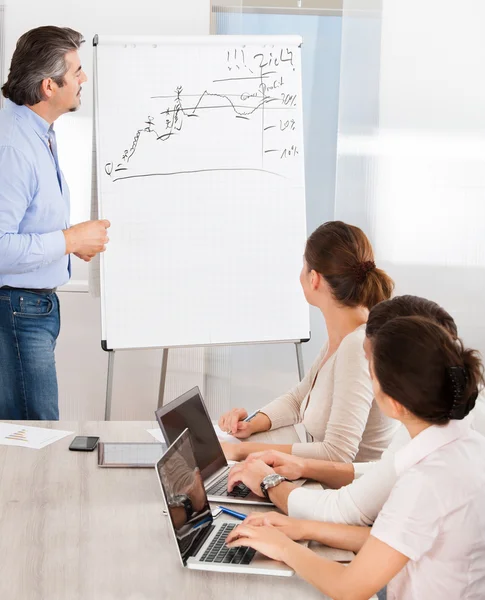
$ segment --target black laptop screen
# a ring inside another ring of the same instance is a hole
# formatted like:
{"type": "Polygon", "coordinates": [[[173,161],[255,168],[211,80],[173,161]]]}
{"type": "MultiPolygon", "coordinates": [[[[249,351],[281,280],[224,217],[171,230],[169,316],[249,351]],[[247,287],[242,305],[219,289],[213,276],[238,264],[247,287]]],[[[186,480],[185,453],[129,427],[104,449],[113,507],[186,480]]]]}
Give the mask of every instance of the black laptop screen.
{"type": "Polygon", "coordinates": [[[177,543],[184,566],[189,557],[195,555],[207,538],[211,530],[213,520],[199,468],[197,467],[188,431],[186,429],[184,434],[174,443],[157,463],[157,469],[177,543]]]}
{"type": "Polygon", "coordinates": [[[227,464],[225,457],[211,421],[207,412],[198,388],[197,386],[160,409],[155,413],[165,439],[168,444],[172,444],[186,428],[189,430],[197,463],[204,481],[227,464]]]}

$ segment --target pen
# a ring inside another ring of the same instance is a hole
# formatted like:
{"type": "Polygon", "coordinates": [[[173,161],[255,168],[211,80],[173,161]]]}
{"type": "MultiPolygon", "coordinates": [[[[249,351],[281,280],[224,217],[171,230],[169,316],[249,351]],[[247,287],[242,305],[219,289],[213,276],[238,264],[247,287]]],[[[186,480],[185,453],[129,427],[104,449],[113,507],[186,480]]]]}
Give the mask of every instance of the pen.
{"type": "Polygon", "coordinates": [[[244,519],[248,516],[246,514],[240,513],[224,507],[222,506],[218,506],[218,507],[222,512],[232,516],[241,520],[246,520],[244,519]]]}
{"type": "Polygon", "coordinates": [[[243,418],[243,422],[248,422],[252,420],[252,419],[261,411],[257,410],[256,411],[252,413],[247,417],[244,420],[243,418]]]}

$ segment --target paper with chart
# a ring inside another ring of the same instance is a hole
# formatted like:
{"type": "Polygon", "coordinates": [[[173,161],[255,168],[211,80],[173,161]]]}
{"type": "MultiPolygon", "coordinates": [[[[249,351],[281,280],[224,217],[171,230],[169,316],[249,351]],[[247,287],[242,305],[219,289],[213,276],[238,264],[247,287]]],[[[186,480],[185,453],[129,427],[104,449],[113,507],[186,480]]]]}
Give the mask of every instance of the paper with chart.
{"type": "Polygon", "coordinates": [[[210,40],[155,43],[100,44],[97,50],[98,167],[101,217],[111,220],[109,251],[102,256],[103,300],[103,332],[110,348],[141,347],[284,340],[297,340],[308,336],[308,312],[298,280],[306,235],[300,54],[299,39],[282,40],[249,38],[245,41],[208,36],[210,40]],[[133,314],[132,299],[124,292],[133,286],[157,313],[156,319],[151,318],[151,309],[133,314]]]}
{"type": "Polygon", "coordinates": [[[41,449],[75,432],[47,428],[37,427],[0,422],[0,444],[5,445],[16,446],[34,449],[41,449]]]}

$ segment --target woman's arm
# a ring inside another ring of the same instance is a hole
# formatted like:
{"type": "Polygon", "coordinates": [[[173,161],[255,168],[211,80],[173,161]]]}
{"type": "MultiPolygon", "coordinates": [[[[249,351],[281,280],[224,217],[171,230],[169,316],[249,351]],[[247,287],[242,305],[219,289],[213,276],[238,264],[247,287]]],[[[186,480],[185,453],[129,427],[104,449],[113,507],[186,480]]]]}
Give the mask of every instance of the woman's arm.
{"type": "Polygon", "coordinates": [[[377,539],[370,536],[362,549],[349,566],[344,566],[317,556],[309,549],[292,542],[292,547],[288,547],[286,562],[295,572],[322,592],[335,600],[367,600],[385,586],[405,566],[409,558],[377,539]]]}
{"type": "Polygon", "coordinates": [[[345,524],[324,523],[313,521],[306,521],[304,527],[304,536],[302,539],[315,541],[327,546],[340,549],[348,550],[356,553],[360,551],[370,535],[370,528],[366,527],[343,525],[345,524]]]}
{"type": "Polygon", "coordinates": [[[310,520],[296,519],[272,511],[264,513],[254,513],[248,516],[244,522],[246,525],[257,526],[269,525],[278,529],[293,540],[309,540],[318,542],[324,545],[357,553],[363,546],[370,534],[370,527],[350,526],[341,524],[325,523],[310,520]]]}
{"type": "Polygon", "coordinates": [[[295,572],[322,592],[335,600],[366,600],[382,588],[405,566],[409,559],[404,555],[370,535],[357,556],[348,567],[317,556],[313,551],[294,542],[275,527],[267,526],[258,527],[242,524],[228,536],[228,547],[246,546],[251,547],[276,560],[282,561],[295,570],[295,572]]]}
{"type": "Polygon", "coordinates": [[[221,445],[227,460],[238,461],[243,461],[251,454],[257,452],[262,452],[268,450],[274,450],[282,453],[291,454],[292,448],[292,444],[283,445],[273,444],[269,444],[258,442],[246,442],[239,444],[228,442],[222,442],[221,445]]]}
{"type": "MultiPolygon", "coordinates": [[[[322,427],[322,436],[319,442],[293,444],[292,453],[297,456],[346,463],[351,463],[357,454],[368,420],[373,400],[373,391],[367,362],[363,348],[364,331],[358,331],[346,337],[340,345],[336,355],[332,383],[319,378],[312,392],[311,398],[303,422],[312,421],[313,431],[318,427],[322,427]],[[332,404],[327,423],[315,423],[315,405],[323,402],[332,404]],[[319,389],[321,394],[331,394],[330,398],[318,397],[319,389]]],[[[326,377],[331,377],[330,373],[325,373],[326,377]]]]}

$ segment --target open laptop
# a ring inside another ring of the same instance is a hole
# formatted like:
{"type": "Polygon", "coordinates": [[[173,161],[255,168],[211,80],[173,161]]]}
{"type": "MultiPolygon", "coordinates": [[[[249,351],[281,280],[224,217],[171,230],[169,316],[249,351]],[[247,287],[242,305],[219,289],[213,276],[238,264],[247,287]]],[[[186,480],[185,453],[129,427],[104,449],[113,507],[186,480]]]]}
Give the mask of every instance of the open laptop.
{"type": "Polygon", "coordinates": [[[227,492],[227,480],[230,469],[234,462],[228,463],[225,456],[211,420],[208,414],[198,387],[195,387],[166,405],[157,410],[155,414],[163,435],[167,444],[172,444],[187,427],[191,436],[197,463],[199,467],[207,494],[210,501],[245,504],[261,504],[272,505],[272,502],[255,494],[245,485],[240,484],[231,492],[227,492]]]}
{"type": "Polygon", "coordinates": [[[211,511],[199,469],[197,465],[188,428],[175,440],[156,465],[156,470],[169,517],[169,525],[174,535],[177,549],[183,566],[192,569],[200,570],[285,576],[292,576],[295,572],[286,565],[268,558],[252,549],[244,547],[228,548],[225,544],[226,537],[238,524],[237,522],[214,520],[211,511]]]}

